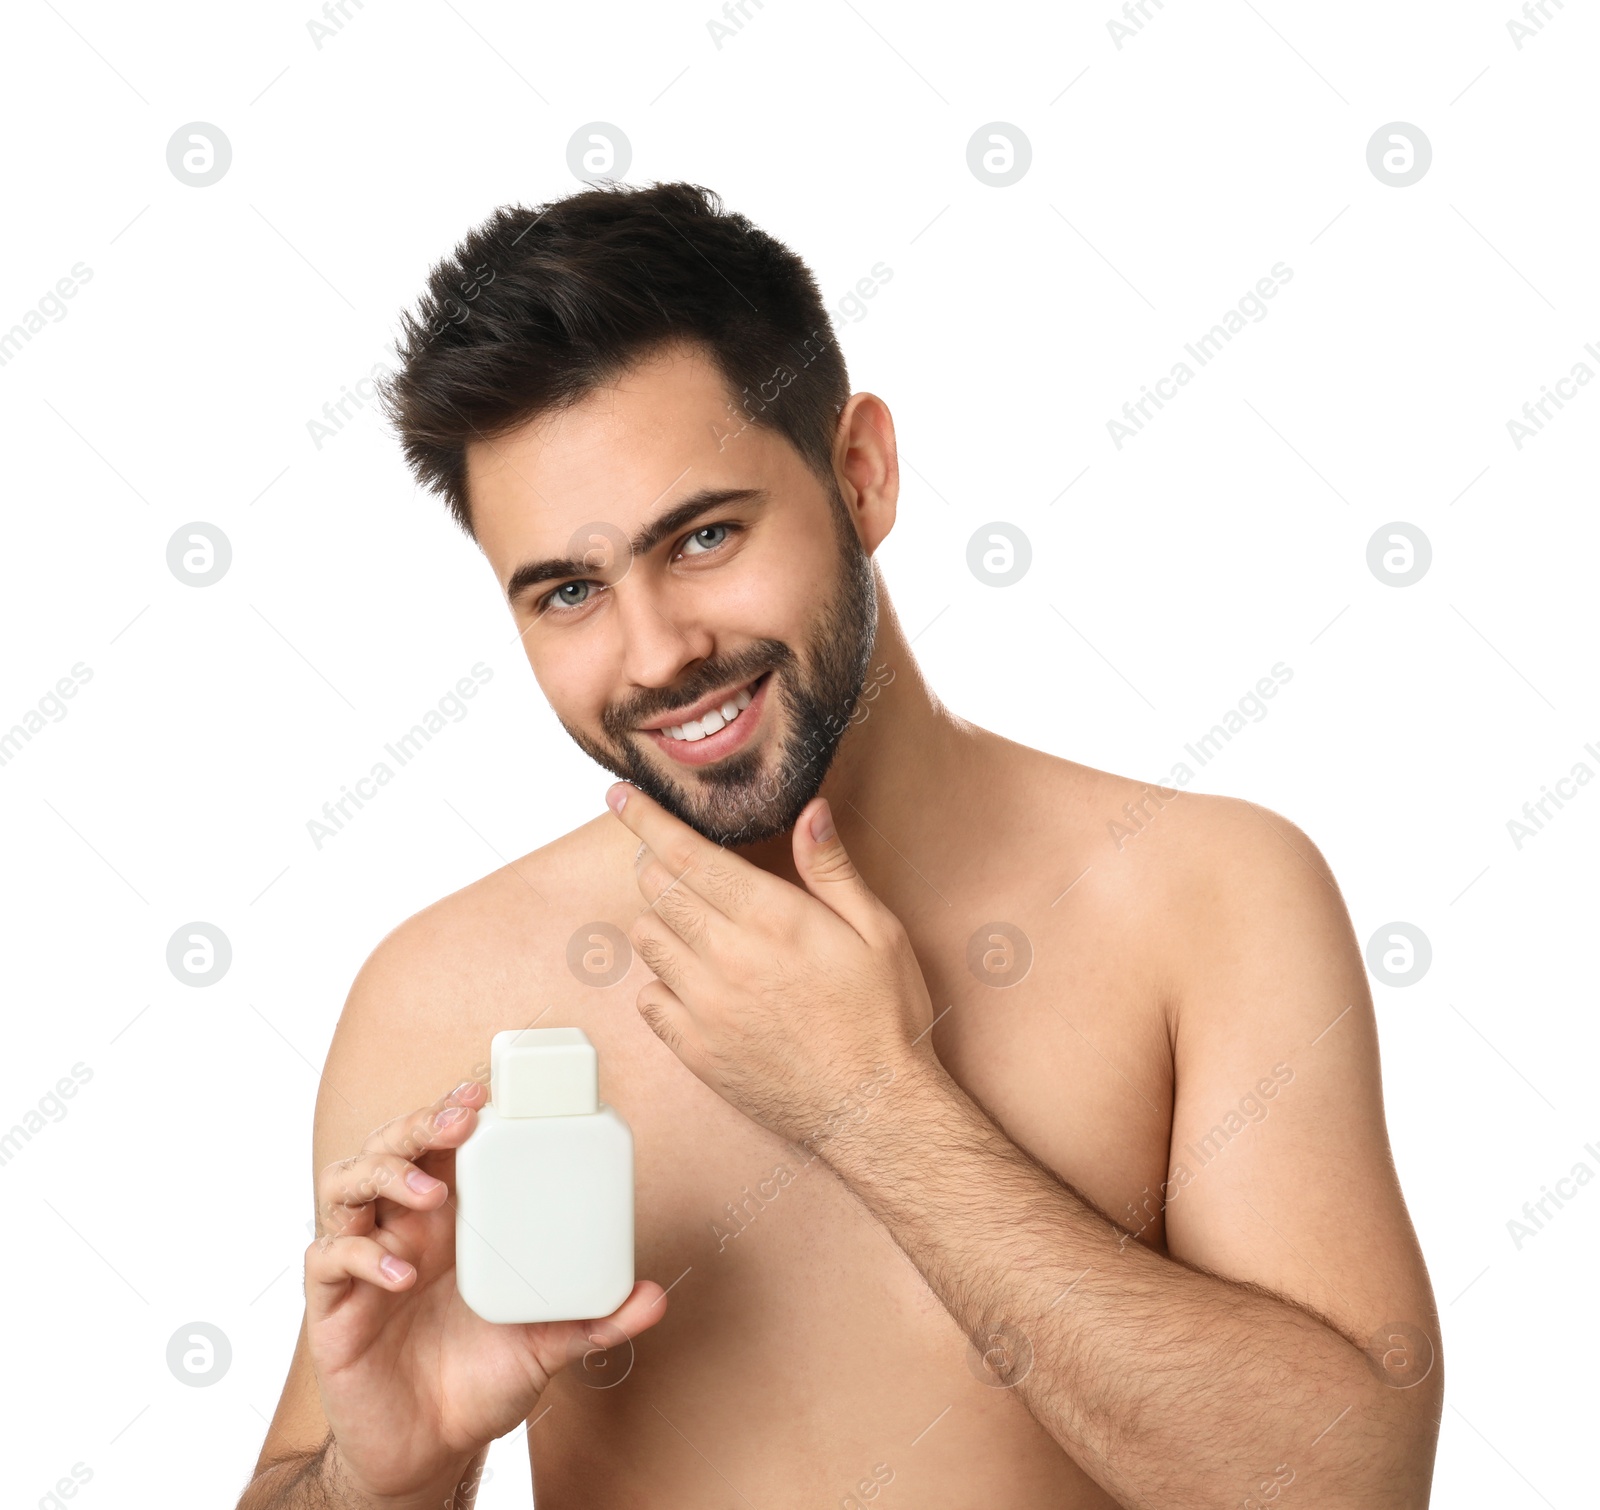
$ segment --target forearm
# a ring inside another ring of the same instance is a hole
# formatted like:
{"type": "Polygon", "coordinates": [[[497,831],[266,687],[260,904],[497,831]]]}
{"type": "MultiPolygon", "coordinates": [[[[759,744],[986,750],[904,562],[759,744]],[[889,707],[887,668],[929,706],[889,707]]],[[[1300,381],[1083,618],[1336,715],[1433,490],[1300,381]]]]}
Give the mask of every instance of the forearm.
{"type": "Polygon", "coordinates": [[[402,1498],[369,1496],[353,1483],[344,1469],[332,1434],[317,1451],[282,1458],[259,1471],[247,1487],[236,1510],[473,1510],[487,1449],[483,1449],[451,1480],[402,1498]]]}
{"type": "Polygon", "coordinates": [[[1266,1292],[1193,1270],[1137,1243],[1014,1145],[936,1065],[900,1076],[860,1126],[822,1146],[823,1155],[907,1254],[981,1353],[993,1347],[994,1383],[1013,1387],[1039,1422],[1083,1468],[1126,1506],[1167,1510],[1272,1503],[1288,1481],[1324,1510],[1424,1505],[1431,1471],[1433,1388],[1397,1389],[1382,1380],[1362,1348],[1305,1310],[1266,1292]],[[1257,1499],[1263,1479],[1276,1486],[1257,1499]]]}

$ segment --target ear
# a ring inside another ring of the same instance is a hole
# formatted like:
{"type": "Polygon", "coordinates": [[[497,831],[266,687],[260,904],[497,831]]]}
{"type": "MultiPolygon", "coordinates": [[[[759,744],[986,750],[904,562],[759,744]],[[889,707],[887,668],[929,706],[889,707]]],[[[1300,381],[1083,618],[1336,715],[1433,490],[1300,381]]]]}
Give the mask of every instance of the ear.
{"type": "Polygon", "coordinates": [[[835,829],[828,800],[818,797],[803,810],[793,829],[792,845],[796,870],[810,893],[864,935],[869,922],[882,910],[883,905],[860,876],[835,829]]]}
{"type": "Polygon", "coordinates": [[[853,394],[842,409],[836,427],[835,454],[837,471],[854,496],[846,495],[849,512],[864,551],[872,557],[892,529],[896,518],[899,479],[894,420],[888,407],[880,397],[866,391],[853,394]]]}

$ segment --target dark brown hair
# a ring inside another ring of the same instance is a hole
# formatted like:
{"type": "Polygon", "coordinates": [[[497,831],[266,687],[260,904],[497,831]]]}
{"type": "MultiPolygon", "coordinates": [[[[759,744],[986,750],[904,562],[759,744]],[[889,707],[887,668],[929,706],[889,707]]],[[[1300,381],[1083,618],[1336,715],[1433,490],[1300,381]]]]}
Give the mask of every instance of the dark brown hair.
{"type": "Polygon", "coordinates": [[[536,416],[572,404],[665,344],[686,339],[701,342],[728,382],[730,435],[749,422],[782,433],[830,490],[836,420],[850,393],[847,369],[813,274],[795,253],[736,212],[725,212],[716,193],[684,181],[637,187],[609,181],[537,207],[501,206],[432,269],[415,310],[402,313],[397,369],[379,382],[380,398],[420,486],[443,495],[461,528],[474,535],[465,482],[465,445],[471,439],[492,439],[536,416]]]}

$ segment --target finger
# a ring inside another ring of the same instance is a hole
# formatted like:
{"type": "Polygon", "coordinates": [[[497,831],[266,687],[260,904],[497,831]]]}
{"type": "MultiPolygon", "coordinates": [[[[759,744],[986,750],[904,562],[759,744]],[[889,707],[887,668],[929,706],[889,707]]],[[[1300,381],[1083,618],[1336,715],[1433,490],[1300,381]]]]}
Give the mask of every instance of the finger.
{"type": "Polygon", "coordinates": [[[388,1292],[408,1289],[415,1282],[416,1268],[369,1236],[347,1235],[316,1240],[307,1249],[305,1255],[305,1275],[308,1313],[314,1318],[324,1313],[342,1296],[351,1280],[363,1281],[388,1292]]]}
{"type": "Polygon", "coordinates": [[[662,1318],[666,1310],[666,1291],[656,1281],[638,1280],[623,1303],[608,1316],[577,1321],[568,1324],[570,1330],[556,1341],[561,1364],[572,1363],[595,1349],[609,1349],[640,1334],[662,1318]]]}
{"type": "Polygon", "coordinates": [[[638,1280],[623,1303],[607,1317],[561,1323],[527,1323],[526,1330],[542,1367],[548,1377],[596,1352],[620,1346],[661,1320],[667,1308],[666,1291],[655,1281],[638,1280]]]}
{"type": "Polygon", "coordinates": [[[640,991],[636,1004],[640,1014],[652,1031],[680,1058],[685,1058],[686,1031],[690,1024],[690,1014],[677,994],[660,981],[648,982],[640,991]]]}
{"type": "Polygon", "coordinates": [[[608,791],[607,801],[621,821],[638,837],[677,880],[731,920],[740,920],[758,907],[775,879],[740,856],[709,840],[670,813],[642,791],[627,783],[617,783],[608,791]]]}
{"type": "Polygon", "coordinates": [[[408,1188],[403,1184],[413,1162],[457,1147],[475,1127],[475,1110],[488,1094],[481,1081],[465,1081],[432,1105],[390,1120],[371,1133],[356,1156],[326,1166],[318,1175],[316,1190],[317,1213],[325,1231],[354,1235],[371,1231],[377,1220],[373,1204],[380,1196],[431,1210],[449,1195],[415,1179],[408,1188]],[[402,1191],[426,1199],[408,1201],[402,1191]],[[389,1172],[380,1176],[379,1167],[386,1167],[389,1172]]]}
{"type": "Polygon", "coordinates": [[[664,1317],[667,1302],[665,1290],[655,1281],[639,1280],[623,1303],[607,1317],[599,1319],[609,1323],[628,1338],[635,1337],[664,1317]]]}
{"type": "Polygon", "coordinates": [[[407,1159],[417,1159],[429,1151],[458,1147],[475,1125],[475,1112],[487,1101],[488,1091],[481,1081],[468,1080],[430,1105],[392,1119],[372,1132],[362,1145],[361,1153],[391,1153],[407,1159]]]}
{"type": "Polygon", "coordinates": [[[636,868],[636,879],[641,894],[654,912],[694,951],[703,952],[710,946],[714,915],[726,924],[720,913],[674,875],[646,848],[636,868]]]}
{"type": "Polygon", "coordinates": [[[323,1231],[344,1232],[350,1228],[353,1211],[383,1198],[417,1210],[434,1210],[448,1199],[448,1183],[409,1161],[392,1154],[364,1154],[325,1166],[318,1179],[317,1203],[323,1231]]]}
{"type": "Polygon", "coordinates": [[[634,951],[652,973],[672,992],[687,999],[695,999],[697,981],[703,981],[703,969],[698,958],[684,941],[651,911],[647,910],[635,919],[628,932],[634,951]]]}
{"type": "Polygon", "coordinates": [[[830,803],[818,797],[803,810],[792,831],[792,846],[796,870],[808,891],[864,937],[873,937],[872,931],[883,924],[888,910],[859,873],[835,828],[830,803]]]}

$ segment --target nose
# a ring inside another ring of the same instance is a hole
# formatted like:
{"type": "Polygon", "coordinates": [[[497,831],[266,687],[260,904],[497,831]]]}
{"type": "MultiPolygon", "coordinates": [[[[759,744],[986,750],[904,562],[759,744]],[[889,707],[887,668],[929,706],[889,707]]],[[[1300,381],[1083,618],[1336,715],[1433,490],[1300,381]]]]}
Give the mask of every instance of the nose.
{"type": "Polygon", "coordinates": [[[616,622],[622,637],[622,672],[628,681],[640,687],[659,688],[675,685],[694,665],[712,655],[715,639],[702,624],[675,618],[643,580],[620,582],[615,591],[616,622]]]}

